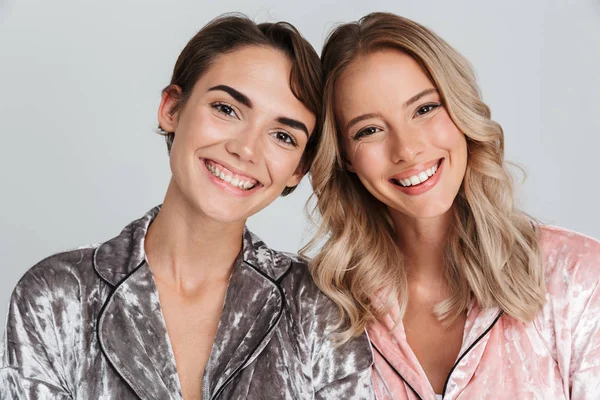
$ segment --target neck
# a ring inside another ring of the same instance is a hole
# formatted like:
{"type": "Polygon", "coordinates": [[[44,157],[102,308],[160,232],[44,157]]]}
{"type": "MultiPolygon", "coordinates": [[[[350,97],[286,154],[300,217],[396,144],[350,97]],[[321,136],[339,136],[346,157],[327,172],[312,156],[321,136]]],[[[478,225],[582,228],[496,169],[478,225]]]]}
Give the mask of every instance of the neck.
{"type": "Polygon", "coordinates": [[[192,293],[206,282],[228,281],[235,261],[242,247],[242,239],[245,221],[240,221],[233,223],[225,223],[214,220],[204,214],[188,202],[172,180],[171,181],[161,209],[148,230],[145,241],[145,250],[151,268],[156,278],[184,293],[192,293]]]}
{"type": "Polygon", "coordinates": [[[452,215],[450,210],[444,214],[433,218],[414,218],[390,209],[390,213],[392,217],[395,228],[397,244],[405,258],[409,283],[411,281],[444,282],[444,278],[446,241],[452,220],[452,215]]]}

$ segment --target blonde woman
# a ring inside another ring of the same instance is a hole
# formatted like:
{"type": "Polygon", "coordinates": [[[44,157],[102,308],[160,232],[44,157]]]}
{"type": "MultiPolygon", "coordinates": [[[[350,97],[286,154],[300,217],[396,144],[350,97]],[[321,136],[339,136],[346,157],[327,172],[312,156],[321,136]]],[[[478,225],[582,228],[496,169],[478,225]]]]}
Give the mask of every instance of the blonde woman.
{"type": "Polygon", "coordinates": [[[490,118],[490,110],[482,101],[470,64],[441,38],[417,23],[392,14],[376,13],[334,29],[321,54],[326,76],[324,136],[311,171],[323,225],[314,243],[326,239],[310,268],[317,283],[346,314],[342,339],[347,339],[367,328],[375,352],[374,385],[379,399],[600,399],[600,242],[576,233],[538,224],[513,206],[513,187],[504,163],[502,127],[490,118]]]}

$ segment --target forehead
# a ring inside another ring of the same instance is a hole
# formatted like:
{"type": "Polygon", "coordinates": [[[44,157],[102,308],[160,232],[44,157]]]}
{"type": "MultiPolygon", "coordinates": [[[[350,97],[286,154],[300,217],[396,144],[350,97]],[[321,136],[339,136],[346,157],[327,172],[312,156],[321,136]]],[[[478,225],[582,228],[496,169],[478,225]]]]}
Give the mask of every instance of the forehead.
{"type": "Polygon", "coordinates": [[[218,56],[207,70],[199,79],[194,89],[201,97],[209,88],[222,84],[230,86],[241,92],[250,98],[255,109],[287,116],[294,116],[310,125],[314,125],[315,116],[294,95],[290,86],[290,78],[292,62],[283,52],[267,47],[249,46],[218,56]]]}
{"type": "Polygon", "coordinates": [[[248,46],[217,56],[211,65],[200,79],[208,80],[215,79],[227,79],[232,82],[245,83],[249,86],[256,84],[262,85],[271,83],[278,87],[283,85],[288,91],[290,86],[286,84],[289,80],[292,63],[286,55],[279,51],[268,47],[248,46]]]}
{"type": "Polygon", "coordinates": [[[352,61],[340,76],[335,87],[336,110],[342,115],[359,112],[373,112],[379,110],[363,110],[364,107],[372,106],[376,107],[380,104],[402,104],[421,91],[434,86],[421,66],[417,61],[407,54],[398,50],[386,49],[363,55],[352,61]]]}

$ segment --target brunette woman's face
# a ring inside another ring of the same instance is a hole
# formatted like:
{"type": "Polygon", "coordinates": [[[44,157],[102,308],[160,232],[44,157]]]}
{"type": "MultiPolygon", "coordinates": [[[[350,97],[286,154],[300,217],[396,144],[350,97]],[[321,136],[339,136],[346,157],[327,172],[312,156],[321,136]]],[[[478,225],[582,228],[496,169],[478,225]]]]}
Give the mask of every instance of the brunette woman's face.
{"type": "Polygon", "coordinates": [[[190,97],[182,109],[176,114],[170,113],[176,103],[168,94],[164,94],[159,113],[159,122],[162,128],[176,133],[170,154],[172,184],[186,202],[199,212],[217,221],[226,222],[244,221],[275,200],[286,187],[298,185],[304,173],[299,166],[304,149],[315,124],[315,116],[295,97],[290,88],[291,61],[281,52],[266,47],[247,47],[218,57],[197,82],[190,97]]]}
{"type": "Polygon", "coordinates": [[[343,146],[349,169],[357,175],[367,190],[374,196],[388,206],[391,213],[399,213],[414,218],[430,218],[442,215],[450,209],[462,183],[467,165],[467,150],[466,139],[453,122],[443,104],[439,93],[422,68],[413,58],[404,53],[394,50],[382,50],[359,58],[351,63],[338,80],[335,93],[336,117],[341,130],[343,146]]]}

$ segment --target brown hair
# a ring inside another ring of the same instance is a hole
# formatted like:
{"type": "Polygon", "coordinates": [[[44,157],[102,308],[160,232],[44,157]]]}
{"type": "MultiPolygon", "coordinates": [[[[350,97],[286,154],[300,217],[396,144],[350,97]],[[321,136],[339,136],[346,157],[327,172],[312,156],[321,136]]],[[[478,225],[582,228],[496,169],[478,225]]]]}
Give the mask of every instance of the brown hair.
{"type": "MultiPolygon", "coordinates": [[[[269,47],[282,52],[293,62],[290,77],[290,87],[294,96],[316,116],[315,127],[308,141],[301,160],[301,165],[305,170],[309,169],[316,154],[321,132],[322,84],[322,69],[318,55],[308,41],[304,39],[295,27],[287,22],[267,23],[257,24],[244,15],[238,14],[226,14],[213,20],[203,27],[187,44],[179,56],[174,68],[170,84],[162,90],[179,101],[172,112],[174,113],[183,108],[190,96],[197,81],[207,70],[218,56],[249,46],[269,47]],[[182,91],[174,90],[177,85],[182,91]]],[[[159,132],[165,136],[169,153],[175,133],[162,131],[159,126],[159,132]]],[[[292,192],[296,187],[286,187],[282,194],[284,196],[292,192]]]]}
{"type": "Polygon", "coordinates": [[[304,254],[324,243],[310,267],[317,285],[335,301],[345,316],[339,326],[346,324],[341,340],[360,333],[368,322],[383,316],[389,306],[397,301],[403,314],[407,301],[407,279],[403,257],[396,243],[395,229],[386,206],[367,191],[358,178],[345,167],[344,152],[334,110],[334,95],[336,82],[346,68],[356,59],[376,51],[388,49],[404,52],[417,61],[439,91],[443,103],[454,123],[466,137],[468,150],[467,166],[463,182],[452,207],[453,222],[446,246],[446,278],[452,291],[451,296],[434,307],[438,318],[450,323],[466,310],[471,299],[475,298],[481,307],[498,306],[508,315],[522,321],[530,321],[545,302],[545,283],[537,236],[531,220],[514,206],[512,181],[504,160],[504,136],[501,126],[491,119],[490,109],[482,100],[473,70],[465,58],[431,30],[411,20],[387,13],[372,13],[357,21],[339,26],[328,37],[322,53],[322,60],[325,76],[323,137],[311,170],[311,178],[322,223],[315,237],[303,250],[304,254]],[[385,294],[384,304],[373,303],[373,296],[385,294]]]}

